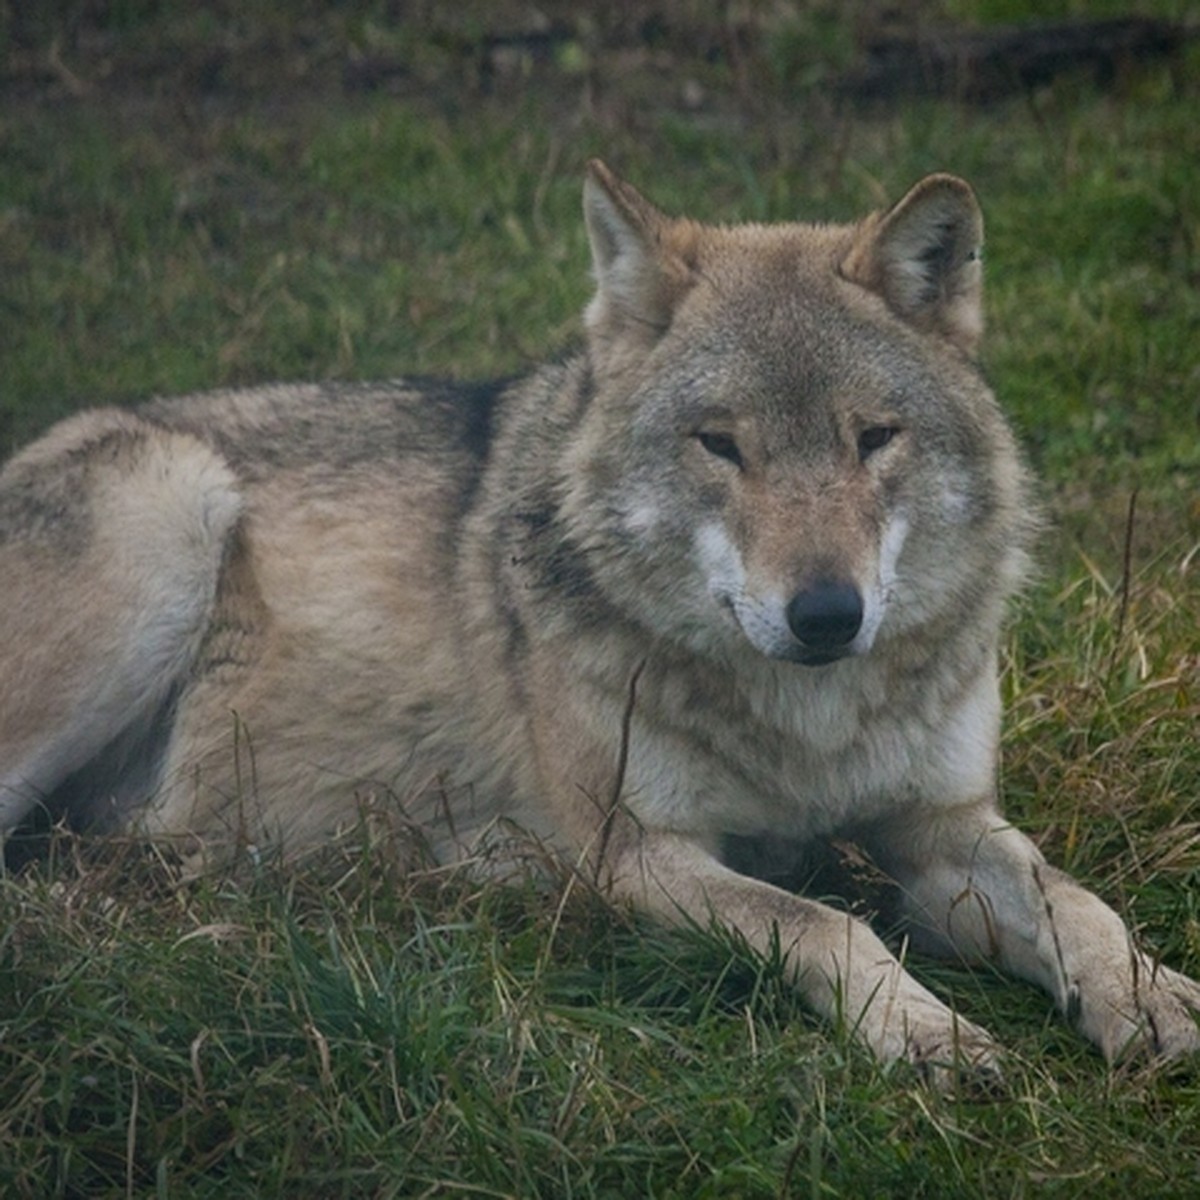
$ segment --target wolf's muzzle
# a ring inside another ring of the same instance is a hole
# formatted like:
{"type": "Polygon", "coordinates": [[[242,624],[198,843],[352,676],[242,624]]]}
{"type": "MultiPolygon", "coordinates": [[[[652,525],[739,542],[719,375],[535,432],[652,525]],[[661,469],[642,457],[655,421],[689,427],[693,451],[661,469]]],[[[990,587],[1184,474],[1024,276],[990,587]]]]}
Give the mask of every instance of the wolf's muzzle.
{"type": "Polygon", "coordinates": [[[786,609],[787,623],[804,650],[799,660],[809,665],[819,665],[833,661],[847,653],[862,625],[864,614],[863,597],[855,585],[833,580],[820,580],[793,596],[786,609]]]}

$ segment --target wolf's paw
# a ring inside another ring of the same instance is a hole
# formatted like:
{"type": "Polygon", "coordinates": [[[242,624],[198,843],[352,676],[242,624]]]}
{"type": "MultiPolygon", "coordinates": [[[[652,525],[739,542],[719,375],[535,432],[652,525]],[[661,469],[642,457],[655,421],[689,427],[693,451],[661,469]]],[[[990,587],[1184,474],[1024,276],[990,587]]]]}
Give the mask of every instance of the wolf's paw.
{"type": "Polygon", "coordinates": [[[1182,974],[1140,958],[1134,987],[1117,999],[1110,999],[1101,992],[1100,998],[1089,1003],[1086,986],[1081,987],[1078,994],[1081,1011],[1080,1027],[1097,1045],[1110,1062],[1142,1058],[1151,1058],[1166,1061],[1200,1053],[1200,983],[1182,974]]]}
{"type": "Polygon", "coordinates": [[[884,1061],[899,1060],[911,1063],[930,1087],[944,1094],[996,1095],[1003,1091],[1002,1047],[985,1029],[961,1017],[932,997],[928,996],[890,1013],[882,1038],[873,1045],[877,1054],[884,1061]]]}
{"type": "Polygon", "coordinates": [[[979,1097],[998,1095],[1004,1090],[1005,1082],[1001,1063],[1003,1054],[1001,1046],[982,1028],[952,1014],[950,1027],[936,1030],[909,1031],[904,1057],[913,1064],[930,1087],[943,1094],[965,1094],[979,1097]]]}

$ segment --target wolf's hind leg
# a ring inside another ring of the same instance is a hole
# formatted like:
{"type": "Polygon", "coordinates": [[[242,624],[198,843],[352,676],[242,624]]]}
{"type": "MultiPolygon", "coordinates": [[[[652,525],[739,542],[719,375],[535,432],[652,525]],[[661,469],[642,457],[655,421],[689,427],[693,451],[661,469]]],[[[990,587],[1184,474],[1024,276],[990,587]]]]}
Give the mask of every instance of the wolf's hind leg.
{"type": "Polygon", "coordinates": [[[65,421],[10,462],[0,474],[0,835],[16,826],[33,807],[116,744],[128,747],[145,738],[196,654],[212,611],[226,540],[239,515],[241,502],[232,471],[209,446],[189,435],[167,431],[125,412],[96,409],[65,421]]]}

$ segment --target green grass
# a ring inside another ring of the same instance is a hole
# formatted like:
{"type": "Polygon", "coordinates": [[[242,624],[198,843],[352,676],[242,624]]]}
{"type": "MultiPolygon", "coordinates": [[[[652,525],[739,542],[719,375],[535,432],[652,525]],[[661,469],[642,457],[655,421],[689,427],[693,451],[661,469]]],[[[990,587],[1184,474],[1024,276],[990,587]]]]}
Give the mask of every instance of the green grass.
{"type": "MultiPolygon", "coordinates": [[[[450,33],[391,22],[385,5],[265,7],[262,20],[175,4],[111,6],[106,20],[66,2],[57,53],[86,92],[49,69],[53,16],[9,6],[0,25],[12,68],[0,117],[0,451],[82,405],[270,378],[377,377],[412,371],[478,376],[523,369],[574,338],[589,282],[578,195],[583,160],[600,152],[666,207],[718,220],[849,217],[897,195],[926,170],[956,170],[977,185],[988,221],[989,372],[1045,482],[1044,571],[1019,611],[1006,656],[1005,801],[1016,820],[1131,918],[1171,964],[1200,974],[1200,555],[1200,146],[1194,49],[1179,69],[1147,65],[1104,94],[1079,77],[980,109],[927,99],[863,112],[832,106],[820,86],[854,48],[852,34],[817,11],[762,29],[740,68],[668,29],[650,62],[613,50],[607,25],[581,23],[556,60],[485,81],[462,48],[485,21],[472,7],[450,33]],[[364,53],[403,54],[411,70],[388,92],[342,92],[341,62],[364,53]],[[702,90],[698,110],[680,102],[688,80],[702,90]],[[1123,543],[1136,490],[1128,579],[1123,543]]],[[[16,1196],[552,1196],[556,1197],[1181,1196],[1200,1192],[1200,1073],[1107,1067],[1025,986],[917,961],[919,976],[1011,1047],[1008,1094],[985,1104],[937,1098],[903,1068],[884,1069],[802,1011],[778,969],[714,933],[666,933],[608,912],[595,896],[558,878],[505,889],[437,875],[395,879],[386,850],[351,842],[322,862],[179,886],[145,849],[61,841],[0,886],[0,1193],[16,1196]]],[[[1030,5],[953,3],[956,15],[1012,20],[1030,5]]]]}

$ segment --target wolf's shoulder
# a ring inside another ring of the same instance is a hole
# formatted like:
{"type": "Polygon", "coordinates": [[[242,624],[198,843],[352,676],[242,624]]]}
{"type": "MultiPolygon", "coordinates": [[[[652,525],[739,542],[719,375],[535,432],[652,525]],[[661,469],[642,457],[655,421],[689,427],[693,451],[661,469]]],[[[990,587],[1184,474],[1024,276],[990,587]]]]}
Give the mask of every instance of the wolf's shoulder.
{"type": "Polygon", "coordinates": [[[151,401],[136,410],[141,419],[165,429],[191,434],[211,444],[241,474],[320,468],[343,472],[393,464],[412,458],[460,458],[482,460],[488,458],[501,414],[516,383],[513,377],[473,381],[414,376],[367,383],[280,383],[246,388],[211,391],[151,401]]]}

